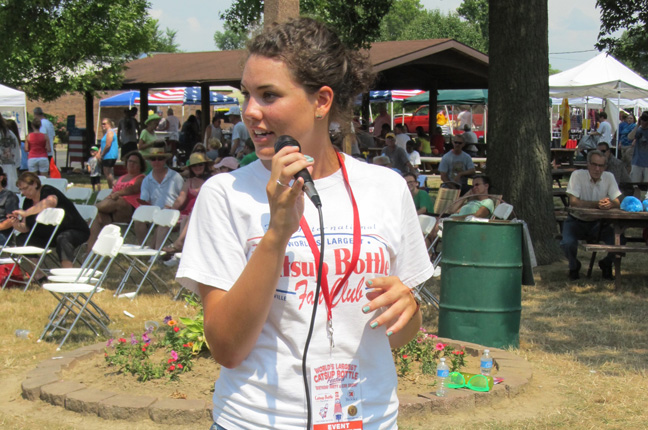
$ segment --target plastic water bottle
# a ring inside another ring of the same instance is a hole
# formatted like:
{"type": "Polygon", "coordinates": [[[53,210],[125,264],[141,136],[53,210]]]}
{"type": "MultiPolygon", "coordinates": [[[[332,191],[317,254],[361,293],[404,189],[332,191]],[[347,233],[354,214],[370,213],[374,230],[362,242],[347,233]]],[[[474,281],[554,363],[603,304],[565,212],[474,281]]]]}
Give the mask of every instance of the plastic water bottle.
{"type": "Polygon", "coordinates": [[[489,349],[485,349],[481,358],[480,365],[480,370],[482,375],[486,376],[490,376],[492,370],[493,362],[489,349]]]}
{"type": "Polygon", "coordinates": [[[447,389],[445,385],[445,381],[449,374],[449,367],[445,362],[445,358],[440,358],[440,361],[437,367],[437,386],[436,395],[440,397],[445,397],[447,393],[447,389]]]}
{"type": "Polygon", "coordinates": [[[33,336],[30,331],[30,330],[23,329],[19,329],[15,331],[15,336],[19,338],[26,339],[31,339],[33,336]]]}

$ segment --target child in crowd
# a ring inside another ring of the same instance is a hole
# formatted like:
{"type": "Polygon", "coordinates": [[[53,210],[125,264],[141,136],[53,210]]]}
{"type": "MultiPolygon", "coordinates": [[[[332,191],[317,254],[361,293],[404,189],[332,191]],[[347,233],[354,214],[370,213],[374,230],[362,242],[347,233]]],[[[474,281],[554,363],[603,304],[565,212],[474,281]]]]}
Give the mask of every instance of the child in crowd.
{"type": "Polygon", "coordinates": [[[101,180],[101,169],[100,164],[97,157],[99,149],[94,145],[90,150],[90,156],[87,162],[87,170],[90,174],[90,179],[94,193],[101,190],[100,178],[101,180]]]}
{"type": "Polygon", "coordinates": [[[411,164],[418,172],[419,166],[420,168],[421,162],[420,153],[418,152],[419,146],[417,142],[413,140],[409,140],[406,144],[406,151],[408,155],[411,164]]]}

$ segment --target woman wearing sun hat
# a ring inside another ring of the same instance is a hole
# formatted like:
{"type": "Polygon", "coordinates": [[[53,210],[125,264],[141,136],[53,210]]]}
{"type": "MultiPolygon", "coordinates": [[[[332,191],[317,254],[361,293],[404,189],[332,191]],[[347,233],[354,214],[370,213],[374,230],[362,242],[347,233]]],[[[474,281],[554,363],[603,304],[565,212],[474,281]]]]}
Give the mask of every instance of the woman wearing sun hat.
{"type": "Polygon", "coordinates": [[[145,129],[142,130],[139,141],[137,145],[139,152],[144,156],[150,152],[151,148],[153,148],[155,143],[157,139],[155,134],[155,130],[157,127],[161,119],[157,114],[151,114],[145,122],[145,129]]]}

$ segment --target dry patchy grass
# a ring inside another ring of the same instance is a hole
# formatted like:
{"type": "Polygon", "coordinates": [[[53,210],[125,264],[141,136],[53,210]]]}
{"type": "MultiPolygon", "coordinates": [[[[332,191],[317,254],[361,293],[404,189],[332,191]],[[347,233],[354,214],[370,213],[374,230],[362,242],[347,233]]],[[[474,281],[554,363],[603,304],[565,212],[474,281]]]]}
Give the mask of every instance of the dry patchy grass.
{"type": "MultiPolygon", "coordinates": [[[[532,363],[534,374],[533,381],[525,393],[513,399],[469,411],[456,411],[451,414],[401,420],[401,429],[412,430],[439,428],[462,429],[468,426],[492,429],[579,429],[602,428],[645,429],[648,416],[644,406],[648,403],[647,377],[648,357],[648,286],[645,259],[642,255],[629,255],[623,262],[623,289],[615,291],[612,283],[600,281],[600,271],[595,270],[591,280],[584,279],[576,283],[566,282],[567,265],[563,262],[536,269],[536,286],[523,288],[523,305],[520,348],[511,351],[532,363]]],[[[37,338],[55,304],[51,294],[33,287],[28,293],[8,289],[0,293],[2,300],[0,307],[4,322],[0,331],[0,376],[4,383],[0,385],[0,427],[10,429],[36,428],[77,429],[91,426],[96,429],[121,428],[124,424],[76,414],[38,402],[30,402],[20,398],[20,385],[26,372],[42,360],[54,355],[57,343],[19,339],[14,336],[15,329],[29,329],[37,338]]],[[[113,317],[112,327],[127,334],[141,331],[145,320],[159,320],[166,315],[189,316],[196,312],[181,301],[173,302],[168,295],[153,293],[149,286],[135,301],[113,298],[110,290],[116,287],[118,275],[109,281],[109,290],[98,295],[97,302],[113,317]],[[124,315],[124,309],[136,316],[132,319],[124,315]]],[[[76,330],[63,349],[68,350],[99,341],[88,330],[76,330]]],[[[425,325],[435,332],[438,313],[428,307],[425,311],[425,325]]],[[[172,280],[175,271],[162,266],[156,270],[174,288],[178,287],[172,280]]],[[[148,422],[128,423],[132,429],[151,429],[167,427],[148,422]]],[[[433,289],[439,290],[438,280],[433,280],[433,289]]]]}

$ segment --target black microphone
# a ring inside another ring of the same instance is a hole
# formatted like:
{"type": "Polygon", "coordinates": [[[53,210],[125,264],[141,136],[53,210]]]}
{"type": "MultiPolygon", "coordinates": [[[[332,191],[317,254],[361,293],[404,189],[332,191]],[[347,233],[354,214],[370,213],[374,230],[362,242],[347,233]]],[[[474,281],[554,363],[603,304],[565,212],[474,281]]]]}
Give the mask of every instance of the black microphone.
{"type": "MultiPolygon", "coordinates": [[[[321,208],[322,205],[320,197],[316,190],[311,176],[307,169],[303,169],[294,175],[296,179],[301,177],[304,181],[303,190],[312,202],[317,208],[321,208]]],[[[279,136],[274,146],[275,153],[279,152],[283,148],[287,146],[294,146],[298,147],[301,153],[301,147],[298,141],[297,141],[292,137],[287,135],[279,136]]]]}

